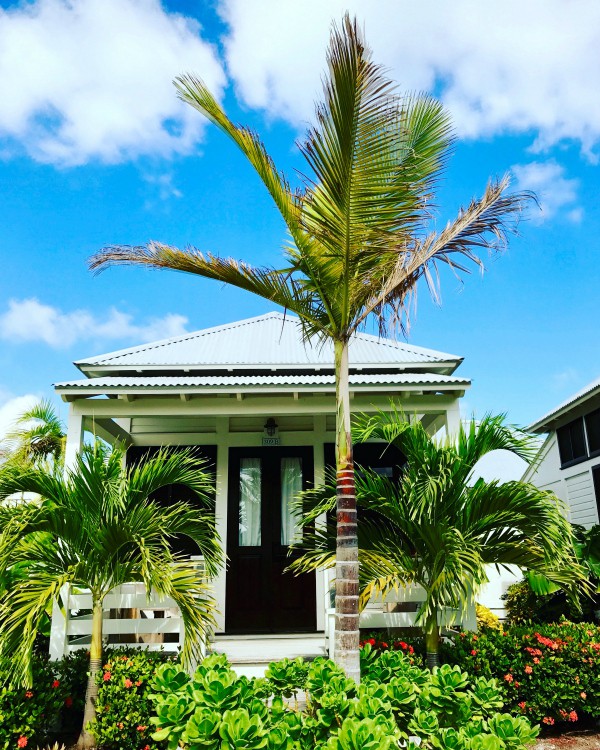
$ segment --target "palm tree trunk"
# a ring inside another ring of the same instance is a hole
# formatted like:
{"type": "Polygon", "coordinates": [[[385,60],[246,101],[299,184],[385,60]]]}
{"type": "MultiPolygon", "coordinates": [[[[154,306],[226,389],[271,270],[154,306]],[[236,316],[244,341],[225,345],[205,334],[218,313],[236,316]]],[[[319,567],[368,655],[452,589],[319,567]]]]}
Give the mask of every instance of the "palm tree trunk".
{"type": "Polygon", "coordinates": [[[102,625],[103,609],[102,602],[93,599],[92,630],[90,650],[90,666],[87,685],[82,729],[77,744],[79,750],[96,747],[95,737],[88,729],[88,724],[95,719],[96,709],[96,701],[98,692],[97,675],[101,668],[102,660],[102,625]]]}
{"type": "Polygon", "coordinates": [[[427,667],[430,669],[439,666],[439,628],[437,620],[437,612],[435,611],[428,617],[425,626],[425,635],[426,655],[427,667]]]}
{"type": "Polygon", "coordinates": [[[350,403],[348,369],[348,342],[335,340],[334,344],[335,354],[336,396],[336,459],[337,481],[337,513],[335,627],[335,661],[349,677],[360,683],[359,622],[359,571],[358,554],[356,497],[351,433],[350,428],[350,403]]]}

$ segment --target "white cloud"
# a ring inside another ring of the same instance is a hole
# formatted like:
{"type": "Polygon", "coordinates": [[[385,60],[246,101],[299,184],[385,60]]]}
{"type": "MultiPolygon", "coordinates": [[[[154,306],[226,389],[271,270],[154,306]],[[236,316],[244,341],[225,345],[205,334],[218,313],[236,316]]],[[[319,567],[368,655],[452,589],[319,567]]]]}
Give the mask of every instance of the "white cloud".
{"type": "MultiPolygon", "coordinates": [[[[202,37],[200,26],[195,20],[164,10],[158,0],[37,0],[0,11],[0,135],[13,144],[17,143],[38,161],[62,165],[76,165],[94,158],[109,163],[146,154],[170,155],[189,151],[202,133],[203,119],[191,108],[178,101],[171,80],[186,70],[199,72],[214,92],[219,95],[226,81],[215,51],[202,37]]],[[[4,158],[12,151],[5,142],[2,152],[4,158]]]]}
{"type": "Polygon", "coordinates": [[[539,223],[551,218],[564,209],[566,218],[573,223],[579,223],[583,215],[583,208],[574,205],[578,199],[579,180],[565,177],[565,169],[555,161],[551,160],[546,162],[533,162],[526,164],[514,165],[511,169],[516,178],[517,189],[531,190],[535,192],[539,200],[541,211],[531,210],[530,215],[533,221],[539,223]]]}
{"type": "Polygon", "coordinates": [[[225,43],[229,69],[246,104],[299,125],[312,118],[314,100],[321,97],[320,82],[331,19],[339,20],[346,9],[364,22],[368,43],[373,47],[375,60],[388,65],[403,90],[426,90],[439,92],[451,110],[460,135],[473,138],[506,132],[534,134],[536,149],[543,149],[565,138],[579,140],[584,150],[590,150],[600,137],[600,98],[592,94],[600,88],[600,66],[596,63],[600,40],[600,4],[595,0],[581,0],[575,4],[557,0],[505,0],[501,3],[486,3],[479,0],[457,0],[453,2],[394,0],[367,0],[283,2],[279,0],[222,0],[221,12],[231,29],[225,43]]]}
{"type": "Polygon", "coordinates": [[[64,312],[55,307],[41,303],[35,298],[9,301],[8,310],[0,315],[0,338],[11,342],[42,342],[53,348],[67,348],[82,340],[130,340],[136,344],[181,335],[186,332],[187,318],[176,314],[169,314],[161,318],[150,319],[146,324],[135,324],[131,315],[113,308],[109,310],[105,318],[97,317],[87,310],[79,310],[64,312]]]}
{"type": "Polygon", "coordinates": [[[16,420],[24,413],[30,409],[41,400],[41,396],[34,394],[28,394],[17,396],[13,396],[3,391],[0,394],[0,442],[3,441],[7,434],[14,429],[16,420]]]}

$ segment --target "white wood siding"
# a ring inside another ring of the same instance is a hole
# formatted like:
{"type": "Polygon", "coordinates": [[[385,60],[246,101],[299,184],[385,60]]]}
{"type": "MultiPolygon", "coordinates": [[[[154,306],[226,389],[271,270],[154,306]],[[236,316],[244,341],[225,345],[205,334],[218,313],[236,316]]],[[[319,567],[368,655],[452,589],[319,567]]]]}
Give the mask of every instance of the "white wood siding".
{"type": "Polygon", "coordinates": [[[567,505],[569,513],[569,520],[573,523],[589,527],[599,522],[597,504],[593,485],[592,468],[600,463],[598,457],[589,460],[564,469],[560,469],[560,459],[555,431],[548,438],[542,449],[541,458],[534,468],[528,469],[523,478],[531,482],[541,489],[552,491],[567,505]]]}
{"type": "Polygon", "coordinates": [[[591,470],[587,467],[585,470],[566,478],[565,481],[567,488],[568,500],[570,511],[570,519],[572,523],[586,526],[590,526],[598,522],[598,516],[592,478],[591,470]]]}

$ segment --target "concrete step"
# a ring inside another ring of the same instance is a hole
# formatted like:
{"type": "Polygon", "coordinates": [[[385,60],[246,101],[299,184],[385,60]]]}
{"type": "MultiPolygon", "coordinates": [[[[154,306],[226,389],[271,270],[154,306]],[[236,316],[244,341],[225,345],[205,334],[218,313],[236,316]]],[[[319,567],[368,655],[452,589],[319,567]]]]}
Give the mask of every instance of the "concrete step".
{"type": "Polygon", "coordinates": [[[208,647],[211,652],[224,653],[237,673],[249,677],[258,677],[263,676],[270,662],[288,658],[292,659],[300,656],[308,660],[327,655],[325,639],[322,633],[304,635],[284,634],[273,636],[255,635],[231,636],[215,636],[208,647]]]}

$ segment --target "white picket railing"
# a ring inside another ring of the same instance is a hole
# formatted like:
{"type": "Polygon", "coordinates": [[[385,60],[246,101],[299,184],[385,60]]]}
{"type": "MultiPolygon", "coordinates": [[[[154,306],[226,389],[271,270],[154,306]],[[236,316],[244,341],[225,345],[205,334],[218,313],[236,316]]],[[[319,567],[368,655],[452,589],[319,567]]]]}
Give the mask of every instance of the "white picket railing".
{"type": "MultiPolygon", "coordinates": [[[[109,645],[160,650],[176,653],[182,648],[184,637],[183,620],[176,602],[168,597],[160,597],[153,591],[148,598],[144,583],[128,583],[115,588],[106,596],[103,606],[103,638],[109,645]]],[[[92,600],[90,591],[80,589],[74,590],[68,585],[61,590],[61,602],[54,605],[50,640],[50,658],[56,660],[73,651],[84,648],[89,648],[92,629],[92,600]]],[[[202,557],[193,557],[199,568],[203,569],[202,557]]]]}
{"type": "MultiPolygon", "coordinates": [[[[419,586],[412,586],[392,593],[383,601],[379,598],[370,601],[360,615],[359,624],[360,630],[393,629],[399,628],[421,630],[416,624],[417,610],[425,598],[425,591],[419,586]]],[[[438,620],[442,628],[447,628],[459,626],[467,630],[477,631],[475,604],[470,604],[464,613],[448,608],[438,612],[438,620]]],[[[327,648],[330,658],[334,658],[335,644],[335,609],[330,605],[334,602],[328,602],[325,621],[325,635],[327,648]]],[[[331,598],[333,578],[332,571],[325,571],[325,590],[331,598]]]]}

